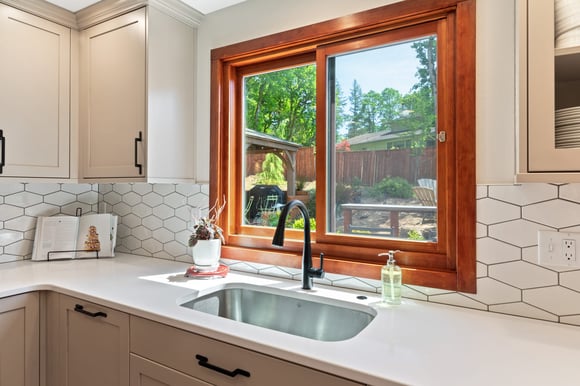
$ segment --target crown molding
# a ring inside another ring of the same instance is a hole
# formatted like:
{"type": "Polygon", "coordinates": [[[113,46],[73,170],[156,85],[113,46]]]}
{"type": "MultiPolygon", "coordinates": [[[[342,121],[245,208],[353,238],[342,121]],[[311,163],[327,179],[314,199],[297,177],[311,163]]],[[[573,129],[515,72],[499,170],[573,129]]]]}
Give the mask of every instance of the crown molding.
{"type": "Polygon", "coordinates": [[[73,13],[55,5],[45,1],[31,0],[0,0],[0,3],[2,3],[29,13],[35,15],[73,29],[77,29],[77,19],[74,13],[73,13]]]}
{"type": "Polygon", "coordinates": [[[144,6],[151,6],[185,23],[194,27],[198,26],[203,18],[203,14],[178,0],[102,0],[102,1],[81,10],[76,13],[76,18],[78,29],[85,29],[94,25],[110,19],[118,15],[123,14],[144,6]]]}

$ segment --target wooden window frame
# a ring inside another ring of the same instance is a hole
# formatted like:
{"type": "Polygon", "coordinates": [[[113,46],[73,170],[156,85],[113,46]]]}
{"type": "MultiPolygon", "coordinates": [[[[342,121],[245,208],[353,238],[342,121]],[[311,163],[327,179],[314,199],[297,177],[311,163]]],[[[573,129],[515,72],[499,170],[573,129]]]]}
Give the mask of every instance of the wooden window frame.
{"type": "MultiPolygon", "coordinates": [[[[385,262],[376,255],[388,249],[402,249],[396,260],[403,266],[403,283],[407,284],[476,293],[475,224],[476,220],[475,163],[475,0],[407,0],[401,2],[312,25],[215,49],[211,53],[211,80],[210,203],[225,195],[228,205],[220,221],[227,243],[222,249],[222,257],[299,268],[301,263],[302,235],[297,231],[289,230],[284,249],[274,249],[271,244],[273,229],[257,227],[244,231],[240,221],[244,200],[236,189],[241,178],[239,165],[243,155],[242,143],[243,130],[237,130],[242,121],[239,103],[241,96],[240,69],[246,67],[260,68],[262,62],[276,61],[282,65],[308,60],[319,50],[352,39],[359,39],[386,32],[443,20],[437,27],[438,41],[449,42],[444,56],[438,59],[447,69],[438,81],[438,92],[446,94],[438,99],[452,102],[438,105],[438,116],[447,117],[443,125],[452,125],[444,148],[438,148],[438,177],[445,188],[440,189],[438,207],[439,227],[443,226],[447,239],[439,243],[413,243],[414,249],[408,250],[409,242],[392,239],[381,240],[322,234],[313,238],[313,254],[325,252],[325,271],[375,279],[380,279],[380,268],[385,262]]],[[[326,134],[319,127],[326,122],[325,93],[317,92],[317,152],[325,156],[326,134]]],[[[317,185],[317,207],[325,207],[326,189],[317,185]]],[[[317,164],[317,180],[326,173],[325,165],[317,164]]],[[[324,77],[317,76],[317,89],[326,88],[324,77]]]]}

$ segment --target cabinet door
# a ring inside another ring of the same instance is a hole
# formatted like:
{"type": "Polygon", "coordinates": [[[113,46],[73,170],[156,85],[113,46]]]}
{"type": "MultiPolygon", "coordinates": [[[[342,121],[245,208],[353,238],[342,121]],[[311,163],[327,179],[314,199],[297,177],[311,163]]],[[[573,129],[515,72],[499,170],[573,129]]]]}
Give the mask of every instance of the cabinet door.
{"type": "Polygon", "coordinates": [[[555,114],[556,109],[579,106],[580,75],[577,70],[580,65],[580,47],[565,49],[555,49],[555,38],[554,23],[555,17],[553,1],[533,1],[527,0],[527,51],[527,73],[528,91],[527,95],[528,131],[528,172],[532,173],[545,172],[580,172],[580,147],[558,147],[556,143],[555,114]],[[563,66],[557,66],[561,61],[563,66]],[[569,71],[570,75],[564,74],[569,71]]]}
{"type": "Polygon", "coordinates": [[[0,299],[0,386],[39,386],[39,302],[37,293],[31,293],[0,299]]]}
{"type": "Polygon", "coordinates": [[[57,384],[61,386],[125,386],[129,384],[129,319],[127,314],[91,303],[61,295],[59,306],[59,340],[61,345],[58,349],[59,361],[59,380],[57,384]]]}
{"type": "Polygon", "coordinates": [[[80,124],[82,172],[84,178],[136,178],[145,176],[146,102],[146,50],[145,7],[102,23],[83,31],[81,37],[81,79],[80,124]]]}
{"type": "Polygon", "coordinates": [[[131,371],[130,386],[211,386],[211,384],[204,382],[179,372],[167,367],[133,354],[131,354],[130,363],[131,371]]]}
{"type": "Polygon", "coordinates": [[[11,177],[26,177],[69,178],[69,126],[70,68],[70,29],[2,4],[0,6],[0,131],[2,129],[4,154],[0,155],[5,160],[0,176],[11,177]]]}

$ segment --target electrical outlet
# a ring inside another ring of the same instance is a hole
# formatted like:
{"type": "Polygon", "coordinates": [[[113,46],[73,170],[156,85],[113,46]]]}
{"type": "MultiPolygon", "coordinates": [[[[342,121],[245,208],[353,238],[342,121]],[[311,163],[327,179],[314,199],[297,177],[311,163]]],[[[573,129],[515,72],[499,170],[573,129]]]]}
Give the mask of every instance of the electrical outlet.
{"type": "Polygon", "coordinates": [[[579,262],[576,255],[576,247],[577,243],[580,239],[580,233],[563,232],[540,230],[538,233],[538,261],[540,265],[575,267],[580,266],[579,262]]]}

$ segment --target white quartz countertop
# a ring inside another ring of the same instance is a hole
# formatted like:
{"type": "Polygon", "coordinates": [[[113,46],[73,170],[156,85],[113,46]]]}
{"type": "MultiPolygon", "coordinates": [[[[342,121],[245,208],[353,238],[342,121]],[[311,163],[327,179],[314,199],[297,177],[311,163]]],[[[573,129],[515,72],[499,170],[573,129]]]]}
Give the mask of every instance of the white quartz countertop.
{"type": "MultiPolygon", "coordinates": [[[[270,330],[206,314],[179,306],[179,301],[192,298],[210,288],[233,282],[240,282],[274,286],[300,292],[300,282],[231,272],[225,279],[199,280],[183,278],[188,264],[121,254],[111,259],[40,262],[25,261],[0,264],[0,297],[38,290],[53,290],[100,304],[317,369],[372,385],[406,384],[411,385],[580,385],[580,328],[571,326],[404,299],[401,306],[377,309],[378,314],[368,327],[353,339],[337,342],[322,342],[270,330]]],[[[310,296],[327,296],[360,303],[355,296],[361,293],[316,285],[310,296]]],[[[380,298],[370,296],[363,303],[373,305],[380,298]]]]}

